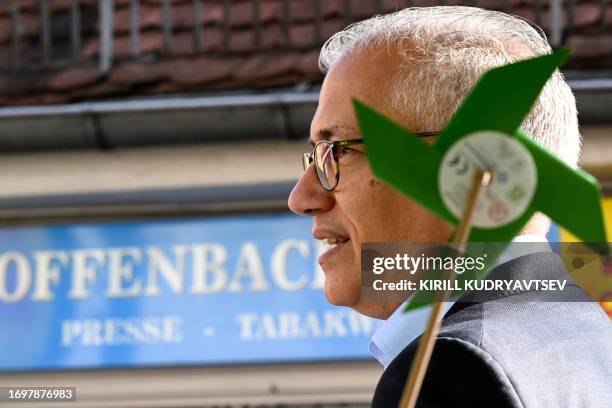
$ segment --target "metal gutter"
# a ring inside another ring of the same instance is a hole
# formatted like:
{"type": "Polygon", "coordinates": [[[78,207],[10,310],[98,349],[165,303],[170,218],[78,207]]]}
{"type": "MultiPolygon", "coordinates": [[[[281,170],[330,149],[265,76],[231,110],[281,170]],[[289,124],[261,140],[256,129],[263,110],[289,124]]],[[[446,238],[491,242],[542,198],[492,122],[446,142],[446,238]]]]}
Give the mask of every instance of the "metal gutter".
{"type": "Polygon", "coordinates": [[[590,79],[570,79],[567,81],[570,86],[574,92],[607,92],[612,91],[612,78],[594,78],[590,79]]]}
{"type": "Polygon", "coordinates": [[[214,96],[199,96],[161,97],[145,100],[128,100],[101,102],[85,102],[76,104],[23,107],[9,107],[0,109],[0,118],[38,116],[67,115],[79,115],[85,113],[114,113],[121,112],[125,113],[157,110],[176,110],[208,108],[240,107],[278,105],[286,105],[317,102],[319,91],[314,92],[297,92],[293,93],[287,92],[264,94],[226,94],[214,96]]]}
{"type": "Polygon", "coordinates": [[[288,212],[287,199],[295,181],[196,188],[163,189],[108,192],[33,195],[0,198],[0,226],[89,221],[146,218],[193,216],[256,212],[288,212]]]}
{"type": "MultiPolygon", "coordinates": [[[[8,153],[22,151],[83,149],[114,149],[123,147],[171,144],[207,143],[211,142],[304,137],[308,133],[310,122],[317,105],[319,92],[317,88],[306,91],[298,91],[294,89],[280,90],[269,93],[230,93],[201,96],[177,96],[146,99],[79,103],[66,105],[22,107],[0,108],[0,151],[8,153]]],[[[581,124],[600,123],[612,123],[612,78],[593,77],[588,79],[568,71],[568,82],[576,95],[581,124]]]]}
{"type": "Polygon", "coordinates": [[[0,113],[0,151],[5,152],[44,150],[89,149],[109,149],[133,146],[186,143],[196,143],[267,138],[293,138],[306,136],[318,99],[318,91],[302,92],[286,91],[266,94],[229,94],[193,97],[189,96],[159,97],[154,99],[101,102],[89,102],[66,105],[1,108],[0,113]]]}
{"type": "Polygon", "coordinates": [[[569,79],[568,83],[574,92],[576,98],[579,115],[579,120],[581,124],[612,124],[612,78],[582,78],[578,79],[569,79]]]}

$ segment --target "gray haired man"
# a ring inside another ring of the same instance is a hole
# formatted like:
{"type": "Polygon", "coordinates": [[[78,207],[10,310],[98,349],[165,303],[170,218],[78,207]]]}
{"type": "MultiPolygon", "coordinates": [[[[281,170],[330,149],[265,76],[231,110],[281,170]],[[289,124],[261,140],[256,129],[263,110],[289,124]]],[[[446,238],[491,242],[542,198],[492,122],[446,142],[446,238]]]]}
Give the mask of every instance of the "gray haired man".
{"type": "MultiPolygon", "coordinates": [[[[288,204],[293,212],[313,217],[313,237],[324,241],[329,247],[318,259],[326,275],[325,294],[331,304],[350,307],[365,315],[386,320],[380,330],[395,342],[393,348],[374,342],[375,355],[386,367],[374,395],[373,407],[397,406],[418,343],[402,330],[402,301],[375,302],[361,296],[360,255],[361,243],[393,241],[414,242],[445,242],[453,231],[444,221],[379,181],[370,172],[363,144],[353,142],[360,136],[350,99],[357,98],[414,132],[434,132],[442,130],[481,74],[490,68],[552,51],[540,32],[523,20],[502,13],[467,7],[434,7],[408,9],[360,22],[334,35],[322,48],[319,67],[326,73],[317,110],[311,125],[311,143],[317,148],[307,157],[306,170],[292,191],[288,204]],[[328,180],[315,165],[325,167],[335,175],[328,180]]],[[[518,292],[475,303],[457,303],[446,313],[418,402],[419,407],[477,406],[498,407],[605,407],[612,401],[612,334],[608,318],[576,285],[557,303],[539,301],[532,292],[518,292]]],[[[521,126],[535,141],[575,167],[580,148],[575,99],[558,71],[545,87],[535,107],[521,126]]],[[[539,253],[516,258],[499,266],[506,273],[537,277],[564,273],[562,264],[552,255],[539,253]]],[[[524,241],[543,240],[550,222],[540,213],[529,222],[521,234],[524,241]]]]}

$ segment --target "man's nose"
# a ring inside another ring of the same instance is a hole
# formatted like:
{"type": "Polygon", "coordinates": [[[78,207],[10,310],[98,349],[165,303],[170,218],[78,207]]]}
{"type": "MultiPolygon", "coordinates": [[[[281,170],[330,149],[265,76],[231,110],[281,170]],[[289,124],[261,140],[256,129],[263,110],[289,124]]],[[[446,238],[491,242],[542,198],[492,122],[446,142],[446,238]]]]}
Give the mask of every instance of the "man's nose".
{"type": "Polygon", "coordinates": [[[318,213],[327,211],[332,208],[334,202],[333,193],[325,190],[319,181],[313,165],[310,165],[293,188],[288,200],[288,205],[291,211],[299,215],[314,215],[318,213]]]}

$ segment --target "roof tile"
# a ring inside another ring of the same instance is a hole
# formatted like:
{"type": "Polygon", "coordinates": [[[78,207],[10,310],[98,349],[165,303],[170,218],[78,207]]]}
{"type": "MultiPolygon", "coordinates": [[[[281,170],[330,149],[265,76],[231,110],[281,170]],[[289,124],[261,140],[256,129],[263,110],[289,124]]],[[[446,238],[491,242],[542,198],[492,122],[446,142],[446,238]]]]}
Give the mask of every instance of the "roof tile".
{"type": "Polygon", "coordinates": [[[171,70],[173,63],[165,61],[150,63],[145,63],[138,61],[128,61],[115,68],[108,77],[108,81],[114,84],[123,85],[157,82],[170,78],[169,71],[171,70]]]}
{"type": "Polygon", "coordinates": [[[10,19],[5,17],[1,17],[3,18],[0,18],[0,44],[7,43],[9,42],[10,36],[11,34],[10,19]]]}
{"type": "MultiPolygon", "coordinates": [[[[601,20],[601,8],[595,4],[576,4],[574,18],[572,23],[574,29],[580,29],[595,24],[601,20]]],[[[532,6],[524,6],[513,10],[513,13],[531,21],[537,21],[537,17],[532,6]]],[[[549,31],[550,15],[549,10],[543,10],[540,19],[540,27],[546,31],[549,31]]],[[[568,24],[568,14],[563,12],[563,24],[566,28],[568,24]]]]}
{"type": "MultiPolygon", "coordinates": [[[[161,54],[163,47],[163,41],[162,34],[158,32],[151,32],[149,31],[141,33],[140,38],[140,51],[141,55],[152,54],[161,54]]],[[[131,56],[131,47],[130,38],[125,36],[121,37],[116,37],[114,41],[113,48],[114,55],[116,58],[127,57],[131,56]]],[[[85,45],[81,54],[82,58],[93,58],[97,57],[100,49],[100,43],[98,38],[91,38],[85,45]]]]}
{"type": "Polygon", "coordinates": [[[179,56],[192,55],[197,52],[194,47],[194,36],[192,32],[187,32],[183,31],[185,32],[180,32],[173,35],[171,41],[171,54],[174,56],[179,56]]]}
{"type": "MultiPolygon", "coordinates": [[[[18,0],[19,8],[27,12],[30,12],[37,9],[37,0],[18,0]]],[[[4,2],[0,2],[0,15],[9,15],[11,6],[16,2],[2,1],[4,2]]]]}
{"type": "Polygon", "coordinates": [[[24,95],[17,95],[10,99],[10,106],[22,106],[41,105],[43,104],[44,94],[26,94],[24,95]]]}
{"type": "Polygon", "coordinates": [[[300,59],[297,65],[297,71],[301,72],[308,78],[321,78],[321,73],[318,66],[319,55],[319,51],[311,51],[300,56],[300,59]]]}
{"type": "MultiPolygon", "coordinates": [[[[363,19],[376,14],[376,6],[375,2],[370,1],[366,0],[354,0],[351,4],[350,17],[352,18],[363,19]]],[[[345,7],[342,3],[337,6],[337,16],[349,17],[346,12],[345,7]]]]}
{"type": "Polygon", "coordinates": [[[122,94],[125,89],[130,89],[123,86],[113,83],[107,82],[103,82],[90,87],[76,88],[70,91],[69,96],[69,100],[86,100],[106,98],[111,97],[122,94]]]}
{"type": "Polygon", "coordinates": [[[322,38],[329,38],[335,33],[343,29],[346,25],[346,21],[341,18],[333,18],[323,22],[321,30],[322,38]]]}
{"type": "Polygon", "coordinates": [[[67,95],[54,93],[43,92],[37,94],[21,95],[11,98],[5,101],[12,106],[25,106],[38,105],[57,104],[66,102],[68,99],[67,95]]]}
{"type": "MultiPolygon", "coordinates": [[[[593,25],[601,21],[601,6],[591,3],[588,4],[579,4],[575,5],[575,12],[573,22],[574,27],[584,28],[590,25],[593,25]]],[[[564,25],[568,25],[568,14],[564,12],[564,25]]]]}
{"type": "Polygon", "coordinates": [[[27,72],[21,72],[16,74],[0,76],[0,95],[14,97],[22,95],[28,95],[42,92],[46,90],[48,80],[51,75],[49,72],[37,75],[33,75],[27,72]]]}
{"type": "MultiPolygon", "coordinates": [[[[331,0],[322,2],[322,10],[325,17],[332,17],[343,16],[345,13],[345,8],[347,5],[346,0],[331,0]]],[[[351,3],[352,8],[364,7],[356,2],[360,0],[352,0],[356,3],[351,3]]]]}
{"type": "MultiPolygon", "coordinates": [[[[139,28],[142,30],[160,28],[162,20],[160,6],[147,5],[146,3],[140,5],[139,12],[139,28]]],[[[116,10],[113,21],[115,33],[123,34],[129,32],[131,25],[131,11],[129,7],[116,10]]]]}
{"type": "MultiPolygon", "coordinates": [[[[69,61],[65,66],[42,71],[31,69],[40,62],[39,15],[38,0],[14,0],[20,7],[22,38],[19,60],[28,69],[12,70],[11,23],[7,1],[0,1],[0,103],[57,103],[61,101],[127,95],[230,89],[249,87],[291,86],[300,83],[318,83],[323,77],[318,68],[318,52],[322,41],[352,22],[379,13],[392,11],[410,4],[417,6],[437,5],[440,0],[416,0],[410,1],[390,0],[292,0],[286,3],[281,0],[259,0],[259,24],[254,23],[254,2],[250,0],[203,0],[202,33],[199,39],[200,49],[196,49],[193,31],[193,0],[172,0],[172,36],[170,49],[165,50],[162,32],[162,13],[160,0],[140,0],[140,50],[137,57],[132,57],[130,37],[130,0],[115,0],[113,69],[104,77],[97,72],[99,48],[98,0],[80,0],[83,38],[78,68],[69,61]],[[289,22],[284,22],[285,4],[289,5],[289,22]],[[225,15],[224,4],[229,4],[229,19],[225,15]],[[320,4],[319,17],[314,6],[316,1],[320,4]]],[[[574,4],[573,32],[568,36],[568,44],[575,49],[568,66],[574,68],[612,68],[611,34],[612,18],[612,2],[602,3],[598,0],[576,0],[574,4]]],[[[70,56],[69,15],[71,0],[51,0],[54,60],[70,56]]],[[[499,9],[506,7],[509,12],[535,20],[534,4],[541,4],[539,21],[547,29],[549,18],[548,3],[540,0],[478,0],[479,7],[499,9]]],[[[469,0],[445,0],[447,5],[468,4],[469,0]]]]}
{"type": "Polygon", "coordinates": [[[63,70],[51,76],[48,82],[48,88],[55,91],[62,91],[90,85],[96,83],[101,74],[97,67],[89,67],[87,68],[74,68],[63,70]]]}
{"type": "Polygon", "coordinates": [[[300,24],[292,25],[290,29],[290,42],[291,46],[303,48],[312,47],[316,40],[316,28],[313,24],[307,23],[305,24],[300,24]]]}
{"type": "MultiPolygon", "coordinates": [[[[276,24],[269,24],[261,28],[259,50],[272,50],[278,47],[285,45],[286,41],[280,25],[275,23],[276,24]]],[[[239,31],[231,31],[229,50],[236,52],[244,52],[248,50],[252,53],[257,49],[255,41],[256,37],[254,31],[250,30],[243,30],[239,31]]]]}
{"type": "Polygon", "coordinates": [[[193,59],[186,59],[174,64],[174,69],[170,72],[170,76],[173,82],[179,85],[193,86],[202,85],[211,82],[230,78],[234,70],[240,63],[240,59],[234,58],[226,59],[210,57],[201,57],[193,59]]]}
{"type": "MultiPolygon", "coordinates": [[[[251,30],[241,30],[239,31],[232,31],[228,41],[228,47],[232,52],[241,53],[247,53],[253,50],[257,44],[255,44],[256,38],[255,33],[251,30]]],[[[261,45],[262,48],[272,48],[277,42],[280,32],[276,26],[276,32],[271,29],[265,29],[265,45],[261,45]]],[[[219,29],[220,49],[222,49],[223,34],[219,29]]]]}
{"type": "Polygon", "coordinates": [[[284,74],[291,73],[297,67],[300,61],[300,54],[296,53],[290,54],[268,55],[256,55],[250,58],[243,64],[237,68],[234,72],[233,78],[240,81],[247,82],[251,82],[284,74]]]}
{"type": "Polygon", "coordinates": [[[590,36],[592,35],[576,36],[570,38],[569,45],[573,50],[573,56],[581,58],[600,58],[603,56],[612,57],[612,32],[604,36],[590,36]]]}
{"type": "Polygon", "coordinates": [[[256,83],[251,84],[251,88],[264,88],[285,87],[289,84],[296,85],[305,82],[303,76],[298,74],[289,74],[282,77],[270,77],[262,79],[258,79],[256,83]]]}
{"type": "Polygon", "coordinates": [[[20,31],[22,37],[33,37],[37,35],[41,28],[40,21],[37,14],[21,13],[19,21],[20,23],[20,31]]]}
{"type": "Polygon", "coordinates": [[[149,84],[145,86],[134,88],[132,90],[133,92],[137,92],[144,95],[154,95],[175,93],[182,92],[186,91],[184,87],[176,83],[168,81],[164,81],[162,82],[153,84],[149,84]]]}

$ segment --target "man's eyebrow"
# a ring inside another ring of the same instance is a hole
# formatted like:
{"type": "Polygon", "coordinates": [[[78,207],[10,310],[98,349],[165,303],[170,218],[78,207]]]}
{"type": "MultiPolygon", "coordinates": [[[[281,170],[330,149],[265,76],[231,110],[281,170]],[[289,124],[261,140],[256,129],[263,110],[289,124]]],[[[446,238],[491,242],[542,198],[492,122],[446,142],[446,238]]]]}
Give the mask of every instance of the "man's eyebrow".
{"type": "Polygon", "coordinates": [[[308,140],[313,147],[319,140],[330,140],[335,137],[341,136],[343,135],[349,137],[358,137],[359,133],[357,129],[353,128],[352,126],[342,125],[337,125],[327,128],[320,129],[315,133],[316,137],[313,141],[312,137],[308,140]]]}

